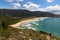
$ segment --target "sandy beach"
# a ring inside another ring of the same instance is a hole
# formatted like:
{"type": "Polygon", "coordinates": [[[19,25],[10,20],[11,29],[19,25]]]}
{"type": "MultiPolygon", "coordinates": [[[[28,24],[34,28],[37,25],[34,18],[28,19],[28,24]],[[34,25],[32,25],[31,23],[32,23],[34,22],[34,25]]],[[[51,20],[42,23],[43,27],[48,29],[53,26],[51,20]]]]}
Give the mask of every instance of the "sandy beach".
{"type": "Polygon", "coordinates": [[[32,20],[39,21],[40,18],[41,20],[48,18],[46,17],[40,17],[38,18],[36,18],[24,20],[19,22],[15,24],[10,25],[11,27],[18,28],[19,30],[19,26],[23,25],[21,24],[30,23],[32,20]]]}
{"type": "Polygon", "coordinates": [[[29,19],[27,20],[26,20],[19,22],[15,24],[9,25],[12,27],[17,28],[21,25],[25,23],[32,22],[30,21],[34,19],[29,19]]]}

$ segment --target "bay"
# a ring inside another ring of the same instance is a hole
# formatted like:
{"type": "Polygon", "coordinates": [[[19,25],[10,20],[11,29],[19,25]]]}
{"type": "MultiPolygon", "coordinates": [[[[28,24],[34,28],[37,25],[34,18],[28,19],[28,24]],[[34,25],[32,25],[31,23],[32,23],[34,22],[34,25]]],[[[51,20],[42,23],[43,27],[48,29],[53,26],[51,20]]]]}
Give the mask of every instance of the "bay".
{"type": "Polygon", "coordinates": [[[60,18],[54,18],[50,17],[42,19],[44,17],[40,18],[37,20],[36,19],[31,21],[30,23],[25,24],[21,26],[21,28],[30,29],[32,29],[38,31],[44,31],[50,33],[55,36],[60,37],[60,18]]]}

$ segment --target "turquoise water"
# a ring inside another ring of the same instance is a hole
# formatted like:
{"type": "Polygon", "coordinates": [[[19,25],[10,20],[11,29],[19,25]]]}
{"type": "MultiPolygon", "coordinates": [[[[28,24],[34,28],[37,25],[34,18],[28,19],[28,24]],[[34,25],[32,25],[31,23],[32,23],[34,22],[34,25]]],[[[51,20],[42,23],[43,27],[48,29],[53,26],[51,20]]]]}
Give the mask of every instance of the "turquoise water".
{"type": "Polygon", "coordinates": [[[41,19],[41,18],[36,21],[33,20],[29,23],[25,24],[22,26],[20,27],[25,28],[33,29],[37,31],[44,31],[52,34],[58,37],[60,37],[60,18],[46,18],[42,20],[39,20],[41,19]]]}

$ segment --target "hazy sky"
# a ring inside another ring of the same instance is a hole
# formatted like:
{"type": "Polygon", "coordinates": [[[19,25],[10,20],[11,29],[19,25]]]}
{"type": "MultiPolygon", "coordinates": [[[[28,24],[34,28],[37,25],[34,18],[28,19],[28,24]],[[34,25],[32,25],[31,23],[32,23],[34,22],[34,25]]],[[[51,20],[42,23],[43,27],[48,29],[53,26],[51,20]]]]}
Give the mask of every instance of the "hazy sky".
{"type": "Polygon", "coordinates": [[[59,10],[60,10],[60,0],[0,0],[0,6],[1,10],[2,8],[15,9],[22,9],[33,10],[33,11],[37,10],[46,11],[59,10]]]}

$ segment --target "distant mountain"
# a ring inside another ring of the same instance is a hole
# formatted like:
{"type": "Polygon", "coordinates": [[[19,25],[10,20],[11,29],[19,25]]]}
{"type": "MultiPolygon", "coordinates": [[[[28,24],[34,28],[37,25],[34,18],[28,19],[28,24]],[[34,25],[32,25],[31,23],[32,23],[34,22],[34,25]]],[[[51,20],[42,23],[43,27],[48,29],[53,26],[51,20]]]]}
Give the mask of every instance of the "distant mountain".
{"type": "Polygon", "coordinates": [[[53,12],[60,12],[60,10],[52,10],[54,11],[50,11],[53,12]]]}
{"type": "Polygon", "coordinates": [[[23,10],[18,10],[20,9],[16,10],[18,9],[0,9],[0,14],[7,14],[13,17],[20,17],[24,18],[29,17],[55,17],[56,15],[52,13],[48,12],[36,11],[23,10]]]}
{"type": "Polygon", "coordinates": [[[54,11],[49,11],[55,14],[60,14],[60,10],[52,10],[54,11]]]}

